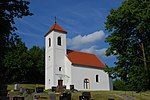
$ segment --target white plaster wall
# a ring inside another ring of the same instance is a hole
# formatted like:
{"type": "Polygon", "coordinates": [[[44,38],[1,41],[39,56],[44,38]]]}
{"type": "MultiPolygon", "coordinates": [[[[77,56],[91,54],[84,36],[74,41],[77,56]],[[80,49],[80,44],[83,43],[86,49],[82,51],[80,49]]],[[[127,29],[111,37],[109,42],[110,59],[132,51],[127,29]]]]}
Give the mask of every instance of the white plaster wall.
{"type": "Polygon", "coordinates": [[[78,65],[74,66],[76,65],[72,65],[71,69],[72,73],[72,83],[75,87],[76,89],[81,90],[86,90],[88,89],[84,89],[84,80],[85,78],[89,79],[90,83],[90,89],[87,90],[110,90],[109,78],[107,72],[106,74],[103,70],[99,69],[95,69],[93,68],[83,67],[78,65]],[[99,82],[96,82],[96,75],[99,75],[99,82]]]}
{"type": "Polygon", "coordinates": [[[53,51],[54,49],[53,55],[54,53],[54,66],[53,64],[54,70],[54,85],[57,86],[58,84],[58,80],[61,79],[62,79],[64,83],[65,78],[64,80],[65,68],[65,62],[66,48],[66,34],[56,31],[54,31],[54,32],[53,36],[54,34],[53,40],[54,38],[53,45],[54,43],[53,51]],[[61,46],[57,45],[57,38],[60,37],[61,37],[61,46]],[[62,69],[62,71],[59,71],[59,67],[63,68],[62,69]]]}
{"type": "Polygon", "coordinates": [[[54,63],[53,59],[54,57],[53,52],[54,54],[53,46],[54,48],[53,41],[54,41],[53,36],[53,32],[49,34],[45,37],[45,89],[49,89],[53,86],[54,82],[54,78],[53,73],[54,73],[53,66],[53,61],[54,63]],[[49,38],[51,38],[51,45],[49,48],[49,38]]]}
{"type": "Polygon", "coordinates": [[[66,47],[66,34],[56,31],[52,31],[52,32],[48,34],[45,38],[45,89],[49,89],[53,86],[57,86],[58,82],[58,81],[60,78],[60,74],[65,74],[65,63],[66,47]],[[61,39],[61,44],[62,44],[61,46],[57,45],[57,39],[60,35],[61,39]],[[49,38],[51,38],[51,45],[49,48],[49,38]],[[62,71],[59,71],[59,67],[62,67],[62,71]],[[50,55],[50,59],[49,57],[50,55]],[[58,75],[59,73],[59,77],[58,75]]]}
{"type": "Polygon", "coordinates": [[[65,58],[65,75],[67,76],[65,80],[65,83],[63,84],[65,84],[67,89],[70,89],[70,85],[72,85],[71,82],[71,78],[72,80],[71,75],[71,65],[72,67],[71,63],[72,64],[67,57],[66,55],[65,58]]]}

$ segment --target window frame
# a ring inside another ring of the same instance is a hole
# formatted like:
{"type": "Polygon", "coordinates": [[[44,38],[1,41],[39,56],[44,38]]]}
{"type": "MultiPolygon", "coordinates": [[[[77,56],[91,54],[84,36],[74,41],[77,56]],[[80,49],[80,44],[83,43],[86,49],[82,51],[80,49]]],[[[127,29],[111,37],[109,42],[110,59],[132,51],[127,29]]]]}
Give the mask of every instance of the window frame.
{"type": "Polygon", "coordinates": [[[90,89],[90,80],[87,78],[85,78],[84,81],[84,89],[90,89]]]}
{"type": "Polygon", "coordinates": [[[62,67],[59,67],[58,70],[61,71],[62,71],[62,67]]]}
{"type": "Polygon", "coordinates": [[[62,45],[61,36],[57,37],[57,45],[61,46],[62,45]]]}
{"type": "Polygon", "coordinates": [[[96,82],[99,82],[99,75],[97,73],[96,78],[96,82]]]}
{"type": "Polygon", "coordinates": [[[49,38],[48,41],[48,46],[51,47],[51,38],[49,38]]]}

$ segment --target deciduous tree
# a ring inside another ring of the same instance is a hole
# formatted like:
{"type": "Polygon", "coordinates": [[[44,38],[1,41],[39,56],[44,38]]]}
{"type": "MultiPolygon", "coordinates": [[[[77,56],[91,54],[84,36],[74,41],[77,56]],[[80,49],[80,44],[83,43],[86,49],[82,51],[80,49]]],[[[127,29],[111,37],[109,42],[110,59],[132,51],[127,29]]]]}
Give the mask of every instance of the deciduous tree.
{"type": "Polygon", "coordinates": [[[149,85],[150,83],[150,56],[149,58],[150,52],[150,22],[149,24],[150,18],[150,1],[148,0],[125,0],[119,8],[115,10],[113,8],[110,12],[110,15],[107,16],[106,28],[111,34],[106,38],[106,42],[108,42],[110,46],[107,50],[106,53],[107,56],[111,55],[115,55],[119,61],[116,62],[116,66],[109,72],[113,72],[116,76],[121,78],[121,80],[125,81],[126,86],[130,86],[131,91],[132,90],[145,90],[150,89],[149,85]]]}
{"type": "Polygon", "coordinates": [[[3,76],[4,77],[3,81],[7,82],[7,84],[17,83],[21,83],[25,81],[26,81],[26,76],[29,70],[29,69],[32,65],[31,59],[28,53],[28,50],[26,46],[25,45],[17,35],[16,35],[11,38],[11,44],[9,46],[9,50],[7,50],[7,52],[4,57],[3,64],[5,69],[2,69],[4,73],[3,76]]]}
{"type": "Polygon", "coordinates": [[[28,52],[29,52],[29,56],[31,57],[32,65],[29,69],[27,76],[27,80],[31,83],[41,83],[39,84],[43,83],[44,85],[45,75],[45,62],[44,64],[45,60],[44,62],[45,56],[44,57],[45,52],[44,54],[44,49],[37,46],[33,46],[28,52]]]}
{"type": "MultiPolygon", "coordinates": [[[[6,82],[5,80],[5,76],[9,75],[8,72],[9,71],[2,71],[6,69],[3,63],[2,63],[5,56],[6,53],[7,55],[7,50],[9,50],[9,44],[11,41],[10,42],[10,37],[14,36],[12,34],[18,29],[15,27],[15,23],[14,19],[17,18],[22,18],[24,16],[28,16],[33,14],[31,13],[30,13],[28,5],[29,5],[29,2],[25,0],[0,0],[0,78],[1,80],[0,85],[3,84],[7,84],[8,79],[6,82]]],[[[12,78],[10,75],[9,77],[10,81],[12,78]]],[[[10,68],[6,70],[12,69],[10,68]]],[[[10,71],[9,73],[11,73],[10,71]]]]}

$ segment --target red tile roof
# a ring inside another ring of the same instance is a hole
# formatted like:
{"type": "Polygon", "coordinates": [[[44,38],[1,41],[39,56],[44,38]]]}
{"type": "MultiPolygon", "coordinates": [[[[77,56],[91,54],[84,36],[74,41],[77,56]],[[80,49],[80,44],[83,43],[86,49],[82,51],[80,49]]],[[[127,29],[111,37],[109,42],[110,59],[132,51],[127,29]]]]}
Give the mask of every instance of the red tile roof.
{"type": "Polygon", "coordinates": [[[54,31],[59,31],[64,33],[68,33],[63,29],[56,23],[55,23],[46,34],[45,36],[47,36],[51,31],[56,30],[54,31]]]}
{"type": "Polygon", "coordinates": [[[79,52],[71,50],[67,50],[67,55],[69,60],[74,64],[87,66],[97,68],[101,68],[102,69],[107,67],[99,60],[95,54],[86,53],[82,52],[79,52]]]}

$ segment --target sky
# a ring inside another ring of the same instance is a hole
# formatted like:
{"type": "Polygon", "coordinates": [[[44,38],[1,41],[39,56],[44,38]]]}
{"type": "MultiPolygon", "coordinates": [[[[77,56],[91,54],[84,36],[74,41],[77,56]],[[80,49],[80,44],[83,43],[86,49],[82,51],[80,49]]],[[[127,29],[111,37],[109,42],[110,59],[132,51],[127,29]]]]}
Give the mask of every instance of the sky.
{"type": "Polygon", "coordinates": [[[58,24],[66,31],[67,31],[67,49],[68,49],[85,52],[92,53],[96,54],[103,62],[104,63],[111,67],[115,66],[114,62],[116,61],[116,57],[112,56],[106,57],[105,54],[106,51],[109,46],[109,44],[105,42],[105,38],[109,36],[110,34],[106,29],[105,31],[105,26],[104,22],[106,22],[111,9],[116,9],[120,6],[123,1],[124,0],[30,0],[29,10],[35,15],[31,16],[25,17],[22,19],[16,19],[16,24],[15,24],[18,29],[17,32],[20,37],[21,37],[23,42],[25,42],[25,43],[28,48],[32,48],[32,46],[46,47],[45,46],[45,38],[44,36],[54,23],[55,21],[55,17],[58,24]]]}

